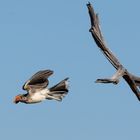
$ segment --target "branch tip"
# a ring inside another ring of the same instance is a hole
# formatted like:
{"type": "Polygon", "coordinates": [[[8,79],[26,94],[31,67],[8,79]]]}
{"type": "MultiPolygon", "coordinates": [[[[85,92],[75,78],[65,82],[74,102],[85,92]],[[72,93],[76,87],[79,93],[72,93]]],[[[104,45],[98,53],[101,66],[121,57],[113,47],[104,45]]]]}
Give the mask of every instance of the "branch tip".
{"type": "Polygon", "coordinates": [[[88,1],[87,6],[91,6],[91,3],[89,2],[88,1]]]}

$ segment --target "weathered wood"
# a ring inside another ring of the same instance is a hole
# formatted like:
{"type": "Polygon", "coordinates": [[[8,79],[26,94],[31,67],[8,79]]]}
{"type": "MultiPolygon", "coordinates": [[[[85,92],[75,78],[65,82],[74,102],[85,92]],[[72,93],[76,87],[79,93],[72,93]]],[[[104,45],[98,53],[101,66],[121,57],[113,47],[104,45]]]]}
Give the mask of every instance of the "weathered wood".
{"type": "Polygon", "coordinates": [[[126,68],[121,64],[117,58],[106,45],[104,40],[103,37],[100,27],[98,15],[95,12],[91,4],[89,3],[88,2],[87,6],[90,18],[91,23],[91,27],[89,31],[90,31],[95,42],[99,48],[105,56],[114,67],[118,71],[110,78],[98,79],[97,78],[96,83],[109,83],[118,84],[121,77],[123,77],[130,87],[131,89],[134,93],[140,102],[140,92],[138,88],[140,85],[140,77],[135,76],[128,72],[126,68]]]}
{"type": "Polygon", "coordinates": [[[109,83],[118,84],[119,83],[119,79],[124,75],[125,69],[124,70],[122,66],[120,66],[118,70],[116,72],[111,78],[99,79],[96,80],[96,83],[109,83]]]}

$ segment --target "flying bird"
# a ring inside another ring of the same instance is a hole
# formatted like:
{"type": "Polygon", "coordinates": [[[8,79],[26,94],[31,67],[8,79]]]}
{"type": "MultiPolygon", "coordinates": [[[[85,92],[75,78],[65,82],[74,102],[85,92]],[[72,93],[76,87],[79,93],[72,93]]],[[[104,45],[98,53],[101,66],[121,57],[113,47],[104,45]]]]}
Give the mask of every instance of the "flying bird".
{"type": "Polygon", "coordinates": [[[63,97],[68,93],[68,79],[70,78],[66,78],[54,86],[50,88],[48,88],[49,80],[48,82],[48,77],[53,74],[53,71],[51,70],[41,70],[33,75],[29,80],[27,80],[23,86],[23,90],[25,90],[28,92],[25,94],[20,94],[15,97],[14,102],[16,104],[20,102],[28,104],[38,103],[43,101],[44,100],[48,99],[49,100],[53,100],[62,101],[63,97]]]}

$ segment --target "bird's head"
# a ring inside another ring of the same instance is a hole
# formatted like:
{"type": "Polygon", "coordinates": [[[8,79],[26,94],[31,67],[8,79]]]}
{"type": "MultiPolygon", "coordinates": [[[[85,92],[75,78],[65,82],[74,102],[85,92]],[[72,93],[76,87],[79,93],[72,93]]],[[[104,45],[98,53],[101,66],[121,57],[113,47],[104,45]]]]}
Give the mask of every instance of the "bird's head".
{"type": "Polygon", "coordinates": [[[24,101],[24,97],[23,94],[20,94],[16,96],[14,100],[15,105],[16,104],[20,102],[23,102],[24,101]]]}

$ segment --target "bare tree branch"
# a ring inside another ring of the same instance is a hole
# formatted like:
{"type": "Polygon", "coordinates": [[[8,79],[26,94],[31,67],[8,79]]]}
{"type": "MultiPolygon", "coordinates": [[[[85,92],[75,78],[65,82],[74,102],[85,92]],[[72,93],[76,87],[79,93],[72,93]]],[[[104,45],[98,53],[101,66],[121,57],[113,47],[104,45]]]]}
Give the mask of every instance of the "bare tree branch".
{"type": "Polygon", "coordinates": [[[140,92],[138,88],[140,85],[140,77],[135,76],[128,72],[126,68],[121,64],[117,58],[106,45],[100,28],[98,15],[95,12],[91,4],[89,3],[88,2],[87,6],[90,18],[91,23],[91,27],[89,31],[90,31],[95,42],[101,51],[109,61],[114,67],[117,71],[111,78],[99,79],[96,80],[96,83],[109,83],[118,84],[121,77],[123,77],[130,87],[131,89],[137,97],[140,102],[140,92]]]}

